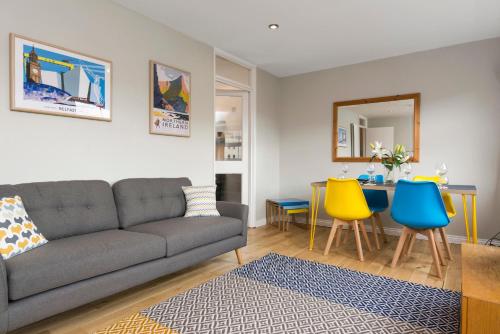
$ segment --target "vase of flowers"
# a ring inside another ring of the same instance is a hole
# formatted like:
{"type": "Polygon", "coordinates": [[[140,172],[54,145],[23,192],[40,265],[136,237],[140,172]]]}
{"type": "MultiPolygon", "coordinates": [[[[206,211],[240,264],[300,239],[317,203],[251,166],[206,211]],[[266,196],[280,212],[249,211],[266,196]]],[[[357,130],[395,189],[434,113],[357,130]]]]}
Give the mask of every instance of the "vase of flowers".
{"type": "Polygon", "coordinates": [[[376,141],[375,143],[369,143],[372,150],[372,155],[370,161],[372,161],[379,158],[386,171],[385,176],[385,183],[394,183],[394,171],[396,166],[400,170],[402,165],[409,163],[410,157],[410,152],[406,150],[405,146],[399,144],[395,145],[394,149],[391,151],[383,147],[381,142],[376,141]]]}

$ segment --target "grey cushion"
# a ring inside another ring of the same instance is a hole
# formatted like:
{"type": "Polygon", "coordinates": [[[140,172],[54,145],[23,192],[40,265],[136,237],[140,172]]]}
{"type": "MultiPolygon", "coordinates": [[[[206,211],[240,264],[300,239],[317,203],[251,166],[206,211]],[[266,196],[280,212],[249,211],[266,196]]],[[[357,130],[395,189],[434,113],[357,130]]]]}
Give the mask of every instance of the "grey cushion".
{"type": "Polygon", "coordinates": [[[113,185],[113,190],[117,207],[121,227],[127,227],[148,222],[176,217],[183,216],[185,211],[185,198],[181,187],[192,185],[188,178],[142,178],[138,179],[127,179],[119,181],[113,185]]]}
{"type": "Polygon", "coordinates": [[[243,234],[243,222],[238,219],[226,217],[178,217],[160,221],[142,224],[127,228],[127,230],[137,232],[148,233],[160,236],[166,239],[167,256],[172,256],[188,250],[239,235],[243,234]]]}
{"type": "Polygon", "coordinates": [[[72,283],[155,259],[166,257],[166,244],[165,239],[154,235],[138,233],[120,230],[108,230],[51,241],[44,245],[9,259],[5,261],[8,275],[8,284],[9,296],[10,300],[17,300],[38,293],[72,283]]]}
{"type": "Polygon", "coordinates": [[[5,196],[20,195],[28,213],[39,230],[48,240],[52,240],[70,236],[118,228],[118,220],[112,191],[110,185],[104,181],[61,181],[57,182],[43,182],[12,185],[0,185],[0,198],[5,196]]]}

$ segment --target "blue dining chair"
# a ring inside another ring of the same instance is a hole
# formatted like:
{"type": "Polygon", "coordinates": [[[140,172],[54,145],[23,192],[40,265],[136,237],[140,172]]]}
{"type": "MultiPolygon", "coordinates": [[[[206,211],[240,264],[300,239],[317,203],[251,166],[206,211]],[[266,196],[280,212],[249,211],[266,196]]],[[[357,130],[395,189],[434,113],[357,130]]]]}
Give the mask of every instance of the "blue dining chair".
{"type": "Polygon", "coordinates": [[[428,239],[436,270],[439,278],[442,278],[441,265],[445,264],[435,240],[434,233],[436,229],[440,231],[442,240],[448,253],[448,256],[451,261],[451,256],[448,243],[444,229],[450,222],[439,190],[435,183],[426,181],[418,182],[403,180],[397,182],[391,210],[391,215],[394,221],[404,226],[401,236],[398,242],[392,262],[391,267],[395,267],[401,255],[407,255],[411,250],[417,234],[425,235],[428,239]]]}
{"type": "MultiPolygon", "coordinates": [[[[363,192],[370,210],[372,211],[371,223],[372,229],[372,233],[374,237],[375,244],[377,249],[380,249],[380,245],[377,231],[376,226],[378,225],[379,232],[384,242],[387,243],[387,241],[381,218],[380,213],[386,210],[389,207],[387,191],[383,190],[379,190],[363,189],[363,192]]],[[[365,174],[361,174],[358,178],[360,180],[369,180],[369,175],[365,174]]]]}

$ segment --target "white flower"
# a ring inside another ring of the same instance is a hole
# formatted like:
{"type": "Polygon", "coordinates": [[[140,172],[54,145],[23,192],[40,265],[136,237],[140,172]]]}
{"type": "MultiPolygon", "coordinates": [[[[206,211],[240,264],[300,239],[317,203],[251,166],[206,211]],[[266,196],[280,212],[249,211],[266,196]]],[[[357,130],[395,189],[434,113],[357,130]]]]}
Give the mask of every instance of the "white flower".
{"type": "Polygon", "coordinates": [[[381,159],[383,154],[386,154],[388,151],[384,148],[382,147],[382,143],[378,141],[375,141],[375,143],[370,143],[370,147],[372,148],[372,155],[377,157],[377,158],[381,159]]]}

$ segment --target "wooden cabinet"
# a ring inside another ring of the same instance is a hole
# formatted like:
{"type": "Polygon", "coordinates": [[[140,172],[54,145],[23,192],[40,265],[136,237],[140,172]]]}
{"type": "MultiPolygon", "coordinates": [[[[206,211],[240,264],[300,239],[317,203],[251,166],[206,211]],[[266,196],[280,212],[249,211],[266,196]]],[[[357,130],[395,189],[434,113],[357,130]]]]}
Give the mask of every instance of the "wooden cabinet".
{"type": "Polygon", "coordinates": [[[462,299],[461,334],[471,334],[482,333],[486,334],[500,333],[500,247],[487,246],[467,243],[462,245],[462,299]]]}

